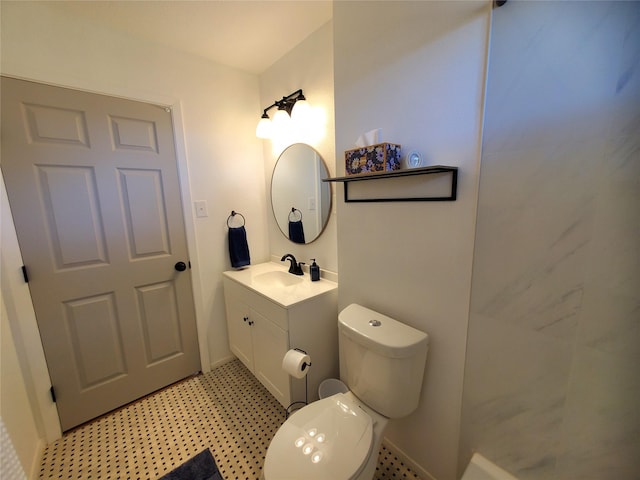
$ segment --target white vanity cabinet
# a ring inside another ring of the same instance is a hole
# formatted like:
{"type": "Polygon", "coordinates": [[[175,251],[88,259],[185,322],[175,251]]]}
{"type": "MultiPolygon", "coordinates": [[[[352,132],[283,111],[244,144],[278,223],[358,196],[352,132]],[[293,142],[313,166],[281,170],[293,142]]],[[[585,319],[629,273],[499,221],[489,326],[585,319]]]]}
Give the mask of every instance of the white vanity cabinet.
{"type": "Polygon", "coordinates": [[[260,264],[245,270],[224,272],[223,277],[229,344],[231,350],[285,408],[294,402],[305,400],[305,379],[295,379],[282,370],[282,360],[287,351],[292,348],[302,349],[310,355],[312,364],[307,375],[309,402],[317,399],[318,385],[323,379],[339,376],[337,322],[337,284],[323,280],[311,283],[308,275],[302,278],[299,287],[265,285],[253,282],[254,277],[267,268],[274,268],[274,264],[260,264]]]}

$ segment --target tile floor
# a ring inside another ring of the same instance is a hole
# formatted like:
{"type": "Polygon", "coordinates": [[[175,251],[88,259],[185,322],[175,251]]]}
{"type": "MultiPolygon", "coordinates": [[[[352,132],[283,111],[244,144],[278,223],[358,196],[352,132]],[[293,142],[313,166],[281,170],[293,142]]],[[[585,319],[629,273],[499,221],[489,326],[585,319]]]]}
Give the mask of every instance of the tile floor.
{"type": "MultiPolygon", "coordinates": [[[[285,418],[284,409],[237,359],[217,368],[208,374],[194,376],[68,432],[60,439],[47,447],[44,453],[40,473],[40,479],[122,479],[155,480],[206,448],[210,449],[225,480],[257,480],[260,475],[266,451],[270,441],[285,418]]],[[[420,479],[383,444],[375,480],[400,479],[420,479]]]]}

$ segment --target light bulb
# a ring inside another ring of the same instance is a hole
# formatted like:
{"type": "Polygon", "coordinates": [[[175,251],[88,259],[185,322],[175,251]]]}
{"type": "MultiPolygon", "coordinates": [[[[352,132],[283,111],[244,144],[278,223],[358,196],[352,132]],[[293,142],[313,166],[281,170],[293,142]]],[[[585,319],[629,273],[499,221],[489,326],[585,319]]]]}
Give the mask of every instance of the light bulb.
{"type": "Polygon", "coordinates": [[[272,134],[273,126],[271,121],[268,117],[264,118],[263,116],[259,122],[256,128],[256,135],[258,138],[267,139],[271,138],[272,134]]]}
{"type": "Polygon", "coordinates": [[[279,131],[288,127],[290,123],[291,119],[288,113],[284,110],[276,110],[273,120],[273,124],[275,131],[279,131]]]}
{"type": "Polygon", "coordinates": [[[294,105],[291,115],[291,117],[294,122],[304,124],[310,121],[310,118],[312,114],[312,108],[310,104],[305,100],[298,100],[294,105]]]}
{"type": "Polygon", "coordinates": [[[288,113],[284,110],[278,110],[273,117],[273,121],[272,140],[284,141],[290,134],[291,119],[288,113]]]}

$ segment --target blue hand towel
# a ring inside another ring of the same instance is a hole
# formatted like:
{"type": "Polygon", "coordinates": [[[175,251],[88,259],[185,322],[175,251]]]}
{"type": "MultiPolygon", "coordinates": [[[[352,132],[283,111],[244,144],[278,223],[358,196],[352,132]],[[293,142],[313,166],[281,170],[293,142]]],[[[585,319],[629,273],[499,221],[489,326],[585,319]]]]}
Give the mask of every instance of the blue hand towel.
{"type": "Polygon", "coordinates": [[[244,226],[239,227],[230,227],[228,232],[229,248],[230,259],[232,267],[239,268],[250,264],[250,255],[247,240],[246,231],[244,226]]]}
{"type": "Polygon", "coordinates": [[[294,242],[304,244],[305,240],[304,231],[302,221],[289,221],[289,239],[294,242]]]}

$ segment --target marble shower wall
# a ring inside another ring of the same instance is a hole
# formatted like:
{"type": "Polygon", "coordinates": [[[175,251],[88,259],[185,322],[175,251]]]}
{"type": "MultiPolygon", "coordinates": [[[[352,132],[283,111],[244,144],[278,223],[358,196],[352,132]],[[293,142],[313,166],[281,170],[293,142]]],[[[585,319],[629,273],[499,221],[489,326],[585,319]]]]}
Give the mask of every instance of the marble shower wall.
{"type": "Polygon", "coordinates": [[[488,82],[462,416],[460,470],[476,450],[523,480],[640,479],[640,214],[640,2],[531,2],[511,1],[493,13],[488,82]]]}

